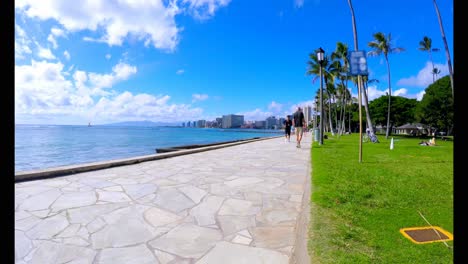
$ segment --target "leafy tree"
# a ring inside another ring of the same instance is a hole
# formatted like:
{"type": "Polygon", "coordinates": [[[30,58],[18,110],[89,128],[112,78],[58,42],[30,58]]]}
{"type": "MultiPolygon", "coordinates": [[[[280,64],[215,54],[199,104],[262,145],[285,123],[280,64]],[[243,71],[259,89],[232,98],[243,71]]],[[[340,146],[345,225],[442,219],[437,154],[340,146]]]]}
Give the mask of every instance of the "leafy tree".
{"type": "Polygon", "coordinates": [[[397,126],[401,126],[408,123],[414,123],[415,121],[415,110],[418,104],[418,103],[417,99],[413,99],[399,96],[397,96],[392,99],[392,120],[394,121],[394,125],[397,126]]]}
{"type": "Polygon", "coordinates": [[[435,128],[437,130],[447,132],[448,135],[451,135],[453,131],[454,117],[454,111],[453,98],[451,92],[451,84],[449,75],[441,78],[426,88],[425,93],[415,112],[416,119],[420,122],[435,128]]]}
{"type": "MultiPolygon", "coordinates": [[[[407,123],[413,123],[415,120],[415,110],[418,104],[417,100],[399,96],[392,96],[391,117],[392,122],[392,126],[399,126],[403,125],[407,123]]],[[[388,103],[387,96],[382,96],[376,99],[375,99],[369,103],[369,107],[376,124],[384,125],[386,120],[385,116],[387,111],[386,110],[388,107],[388,103]]]]}
{"type": "Polygon", "coordinates": [[[391,87],[391,83],[390,66],[388,58],[388,54],[393,53],[397,53],[405,50],[404,48],[398,47],[393,47],[391,41],[391,36],[390,32],[386,37],[382,32],[378,32],[373,35],[374,40],[368,43],[369,48],[370,47],[374,49],[370,51],[369,50],[368,55],[373,56],[377,56],[383,54],[385,58],[387,66],[388,78],[388,90],[389,88],[388,96],[388,104],[387,121],[386,138],[387,140],[390,133],[391,103],[391,96],[392,98],[391,91],[392,93],[391,87]]]}

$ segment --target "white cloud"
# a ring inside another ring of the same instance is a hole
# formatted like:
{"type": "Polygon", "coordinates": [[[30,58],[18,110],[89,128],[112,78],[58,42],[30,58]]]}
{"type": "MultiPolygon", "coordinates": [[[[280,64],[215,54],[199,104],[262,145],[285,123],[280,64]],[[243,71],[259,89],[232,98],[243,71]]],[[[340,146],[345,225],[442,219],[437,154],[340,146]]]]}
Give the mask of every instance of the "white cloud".
{"type": "Polygon", "coordinates": [[[309,106],[313,107],[313,103],[312,99],[307,101],[303,101],[298,103],[292,104],[286,107],[285,108],[285,104],[281,104],[273,101],[267,107],[269,111],[264,111],[259,108],[250,111],[246,111],[237,113],[237,114],[244,115],[244,120],[249,121],[260,121],[264,120],[269,117],[274,116],[279,119],[280,118],[284,118],[288,115],[292,115],[296,111],[298,106],[304,107],[309,106]],[[286,110],[282,109],[286,108],[286,110]]]}
{"type": "Polygon", "coordinates": [[[105,57],[108,61],[111,57],[111,54],[106,54],[105,57]]]}
{"type": "Polygon", "coordinates": [[[47,40],[52,43],[54,49],[57,49],[58,47],[57,40],[56,42],[56,37],[60,36],[61,37],[65,37],[65,34],[63,30],[58,28],[55,28],[55,27],[51,29],[51,32],[48,37],[47,40]]]}
{"type": "Polygon", "coordinates": [[[37,18],[41,20],[53,19],[57,21],[69,32],[87,30],[105,33],[99,39],[110,45],[121,45],[126,37],[132,35],[141,40],[147,45],[152,45],[156,48],[166,50],[173,50],[176,46],[179,40],[178,34],[180,30],[176,25],[174,18],[180,11],[175,1],[171,1],[166,7],[163,0],[145,1],[133,1],[129,0],[115,1],[97,0],[80,2],[80,8],[74,8],[60,0],[45,0],[41,1],[27,0],[15,1],[15,8],[23,10],[26,15],[32,18],[37,18]]]}
{"type": "MultiPolygon", "coordinates": [[[[93,93],[96,87],[114,84],[118,81],[123,81],[136,72],[136,67],[121,63],[115,66],[111,74],[89,73],[77,70],[70,74],[64,70],[64,65],[60,63],[53,63],[45,61],[32,61],[30,65],[15,66],[15,123],[72,124],[86,124],[91,121],[95,124],[131,120],[146,120],[173,122],[200,118],[203,112],[202,108],[193,108],[188,105],[180,104],[170,104],[170,95],[133,94],[127,91],[120,93],[113,91],[104,95],[97,93],[93,93]],[[68,75],[73,76],[69,79],[68,75]]],[[[70,67],[69,72],[74,68],[70,67]]]]}
{"type": "Polygon", "coordinates": [[[128,79],[129,76],[136,73],[137,71],[137,70],[136,66],[132,66],[125,63],[120,62],[120,63],[113,67],[113,72],[114,72],[117,79],[118,80],[124,80],[128,79]]]}
{"type": "Polygon", "coordinates": [[[15,24],[15,32],[18,37],[27,37],[27,35],[23,28],[21,27],[17,24],[15,24]]]}
{"type": "MultiPolygon", "coordinates": [[[[86,77],[86,84],[82,83],[78,83],[82,87],[86,87],[91,89],[91,95],[99,95],[104,96],[113,93],[106,91],[103,89],[112,87],[116,83],[128,79],[129,77],[137,72],[137,67],[133,66],[121,62],[113,67],[113,72],[109,74],[102,74],[93,72],[85,73],[86,77]]],[[[85,79],[82,76],[81,79],[85,79]]],[[[79,74],[82,75],[82,73],[79,74]]]]}
{"type": "Polygon", "coordinates": [[[31,65],[15,66],[15,114],[45,114],[43,113],[53,114],[57,113],[70,114],[92,102],[91,98],[73,93],[73,84],[63,76],[63,64],[59,63],[50,63],[45,61],[39,62],[33,60],[31,65]]]}
{"type": "MultiPolygon", "coordinates": [[[[392,89],[392,96],[399,96],[407,98],[413,98],[419,100],[421,100],[425,92],[423,90],[415,94],[410,94],[407,88],[400,88],[398,89],[392,89]]],[[[378,90],[376,86],[374,85],[370,85],[367,90],[368,96],[368,101],[370,102],[382,96],[386,96],[388,93],[388,89],[382,90],[378,90]]],[[[352,94],[353,97],[358,98],[357,92],[356,94],[352,94]]],[[[364,100],[364,98],[361,99],[364,100]]]]}
{"type": "Polygon", "coordinates": [[[275,112],[280,112],[282,108],[282,104],[280,104],[274,101],[272,101],[268,107],[268,110],[275,112]]]}
{"type": "Polygon", "coordinates": [[[70,56],[71,57],[68,51],[64,51],[63,56],[64,54],[64,57],[68,60],[70,60],[70,56]]]}
{"type": "Polygon", "coordinates": [[[45,21],[51,19],[57,21],[64,29],[53,28],[48,38],[54,48],[58,47],[56,36],[66,36],[64,32],[91,31],[100,34],[96,37],[86,36],[82,40],[106,43],[111,46],[120,46],[127,38],[132,37],[142,42],[147,46],[151,45],[158,49],[169,51],[174,51],[180,39],[179,33],[184,29],[176,25],[175,16],[179,14],[189,13],[198,19],[207,19],[213,16],[218,9],[229,4],[230,0],[122,0],[116,1],[104,0],[84,1],[80,2],[80,8],[74,8],[60,0],[45,0],[41,1],[27,0],[17,0],[15,4],[15,9],[28,17],[45,21]]]}
{"type": "Polygon", "coordinates": [[[226,6],[230,3],[231,0],[183,0],[183,3],[189,5],[189,9],[188,11],[196,18],[202,20],[207,19],[213,16],[217,9],[226,6]]]}
{"type": "Polygon", "coordinates": [[[64,31],[64,30],[54,27],[51,29],[51,33],[54,37],[55,36],[65,37],[66,35],[64,31]]]}
{"type": "Polygon", "coordinates": [[[392,91],[392,96],[399,96],[406,97],[408,93],[408,90],[405,88],[402,88],[392,91]]]}
{"type": "MultiPolygon", "coordinates": [[[[403,78],[398,81],[397,84],[398,85],[406,86],[425,87],[429,86],[433,81],[432,66],[431,62],[427,62],[424,68],[420,70],[416,76],[412,76],[407,78],[403,78]]],[[[444,76],[448,74],[448,68],[446,64],[434,64],[434,67],[439,69],[442,72],[437,76],[436,80],[439,78],[444,76]]]]}
{"type": "Polygon", "coordinates": [[[203,101],[208,99],[210,97],[206,94],[193,94],[192,97],[192,102],[203,101]]]}
{"type": "Polygon", "coordinates": [[[240,112],[236,114],[242,115],[244,116],[244,120],[247,121],[262,121],[271,116],[275,114],[271,113],[273,112],[263,111],[262,110],[258,108],[252,111],[240,112]]]}
{"type": "Polygon", "coordinates": [[[58,45],[55,38],[52,34],[49,34],[48,38],[47,39],[48,41],[52,43],[53,48],[56,49],[58,48],[58,45]]]}
{"type": "Polygon", "coordinates": [[[181,104],[182,105],[170,104],[168,102],[170,98],[168,95],[162,96],[155,96],[147,94],[140,94],[134,95],[129,92],[125,92],[109,99],[104,97],[100,99],[91,112],[92,119],[101,122],[108,122],[120,120],[149,120],[167,122],[179,122],[188,119],[195,119],[199,118],[203,112],[201,108],[191,108],[187,105],[181,104]]]}
{"type": "Polygon", "coordinates": [[[176,74],[180,75],[184,73],[185,72],[184,69],[180,69],[176,71],[176,74]]]}
{"type": "Polygon", "coordinates": [[[297,111],[297,107],[301,107],[303,110],[305,106],[315,107],[314,106],[314,101],[312,100],[306,100],[308,101],[304,101],[294,104],[293,104],[289,107],[288,111],[285,111],[284,116],[293,114],[293,113],[297,111]]]}
{"type": "Polygon", "coordinates": [[[294,0],[294,6],[297,8],[301,8],[304,4],[304,0],[294,0]]]}
{"type": "MultiPolygon", "coordinates": [[[[378,88],[374,85],[369,85],[367,88],[367,92],[368,100],[369,102],[375,99],[387,94],[388,90],[388,89],[382,91],[377,89],[378,88]]],[[[357,93],[352,96],[358,98],[358,93],[357,93]]],[[[362,98],[363,100],[365,99],[363,98],[362,98]]]]}
{"type": "Polygon", "coordinates": [[[37,55],[41,58],[51,60],[55,59],[57,57],[55,57],[50,49],[44,48],[38,45],[38,53],[37,55]]]}
{"type": "Polygon", "coordinates": [[[88,77],[86,72],[77,70],[79,71],[75,71],[74,75],[73,73],[73,78],[75,82],[75,85],[77,89],[86,89],[86,82],[88,81],[88,77]]]}
{"type": "Polygon", "coordinates": [[[425,90],[424,90],[420,91],[420,92],[416,94],[416,99],[419,101],[421,101],[423,97],[425,94],[425,90]]]}
{"type": "Polygon", "coordinates": [[[28,38],[26,33],[25,32],[19,25],[15,24],[15,57],[21,59],[25,58],[25,55],[30,54],[32,54],[32,50],[29,46],[31,43],[30,39],[28,38]]]}
{"type": "Polygon", "coordinates": [[[410,94],[406,88],[401,88],[392,92],[392,95],[395,96],[399,96],[411,99],[416,99],[419,101],[420,101],[425,93],[425,91],[424,89],[420,91],[415,94],[410,94]]]}

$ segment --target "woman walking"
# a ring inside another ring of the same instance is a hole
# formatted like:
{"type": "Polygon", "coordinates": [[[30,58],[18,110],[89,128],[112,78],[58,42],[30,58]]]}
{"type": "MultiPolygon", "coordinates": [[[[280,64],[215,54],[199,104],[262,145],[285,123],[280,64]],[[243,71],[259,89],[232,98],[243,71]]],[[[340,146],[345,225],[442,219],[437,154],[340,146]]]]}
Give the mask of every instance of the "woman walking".
{"type": "Polygon", "coordinates": [[[291,130],[292,124],[292,120],[291,120],[289,115],[287,115],[285,122],[284,120],[285,134],[285,141],[288,140],[286,141],[290,142],[291,130]]]}

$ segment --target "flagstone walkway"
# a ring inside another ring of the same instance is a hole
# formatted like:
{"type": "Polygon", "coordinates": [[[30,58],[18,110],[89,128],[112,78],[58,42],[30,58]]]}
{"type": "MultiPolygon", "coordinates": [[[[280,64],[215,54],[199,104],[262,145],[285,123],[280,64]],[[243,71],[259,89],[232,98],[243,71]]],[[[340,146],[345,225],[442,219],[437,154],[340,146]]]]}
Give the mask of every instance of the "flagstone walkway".
{"type": "Polygon", "coordinates": [[[60,177],[15,183],[15,253],[16,263],[37,263],[41,264],[60,263],[103,263],[118,264],[123,263],[204,264],[306,263],[310,262],[306,250],[308,207],[310,196],[310,156],[311,134],[303,139],[302,148],[296,148],[295,142],[285,142],[283,137],[268,139],[202,152],[128,165],[74,174],[60,177]]]}

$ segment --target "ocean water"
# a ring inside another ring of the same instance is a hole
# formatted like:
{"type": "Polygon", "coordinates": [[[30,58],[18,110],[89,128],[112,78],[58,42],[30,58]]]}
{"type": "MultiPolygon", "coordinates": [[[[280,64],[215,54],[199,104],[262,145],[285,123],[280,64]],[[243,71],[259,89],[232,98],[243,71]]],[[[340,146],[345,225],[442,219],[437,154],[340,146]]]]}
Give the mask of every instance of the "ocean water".
{"type": "Polygon", "coordinates": [[[92,126],[52,125],[15,125],[15,172],[51,168],[61,166],[78,164],[147,155],[156,153],[156,148],[163,148],[187,145],[213,143],[261,137],[269,137],[279,135],[284,132],[280,130],[223,129],[205,128],[153,127],[140,127],[92,126]]]}

